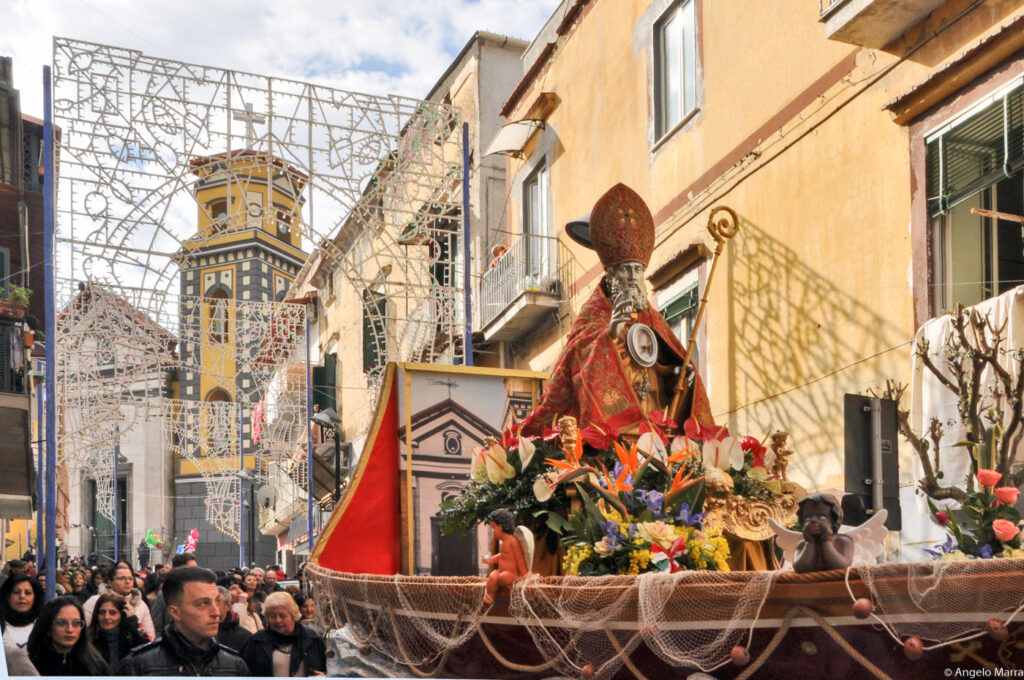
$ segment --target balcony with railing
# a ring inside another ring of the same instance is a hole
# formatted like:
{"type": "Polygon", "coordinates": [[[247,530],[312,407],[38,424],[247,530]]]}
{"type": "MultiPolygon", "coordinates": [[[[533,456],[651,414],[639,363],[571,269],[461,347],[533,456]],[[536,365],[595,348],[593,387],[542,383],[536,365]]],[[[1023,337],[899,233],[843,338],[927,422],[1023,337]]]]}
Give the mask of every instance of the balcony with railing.
{"type": "Polygon", "coordinates": [[[481,328],[487,341],[510,341],[518,338],[537,325],[543,315],[555,311],[569,298],[572,281],[572,257],[567,248],[555,237],[524,234],[484,272],[480,283],[481,328]]]}
{"type": "Polygon", "coordinates": [[[892,42],[946,1],[944,0],[859,0],[819,0],[819,22],[825,23],[827,39],[875,49],[881,49],[892,42]]]}
{"type": "Polygon", "coordinates": [[[0,478],[0,519],[31,518],[33,509],[34,471],[32,459],[31,397],[29,369],[29,351],[24,345],[24,328],[22,322],[14,316],[0,312],[0,431],[4,435],[0,442],[0,466],[5,472],[0,478]]]}

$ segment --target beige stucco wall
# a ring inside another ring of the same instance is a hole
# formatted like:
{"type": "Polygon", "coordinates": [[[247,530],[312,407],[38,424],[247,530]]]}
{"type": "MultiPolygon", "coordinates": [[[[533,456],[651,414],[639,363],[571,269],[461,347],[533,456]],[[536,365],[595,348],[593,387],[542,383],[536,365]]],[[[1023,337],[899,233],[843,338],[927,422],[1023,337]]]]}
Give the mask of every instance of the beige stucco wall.
{"type": "MultiPolygon", "coordinates": [[[[738,211],[740,234],[728,244],[710,287],[702,365],[716,418],[735,432],[762,437],[775,428],[792,432],[791,477],[812,488],[843,487],[843,394],[877,388],[888,378],[910,381],[910,341],[915,331],[912,279],[910,138],[908,128],[894,123],[884,105],[975,44],[1001,21],[1021,13],[1022,2],[985,2],[964,19],[950,23],[969,3],[950,1],[885,52],[826,40],[815,2],[698,2],[699,112],[666,139],[654,140],[652,117],[652,26],[670,2],[663,0],[595,0],[586,4],[573,29],[559,38],[553,56],[508,114],[517,121],[540,92],[555,92],[561,101],[519,161],[511,161],[513,229],[521,228],[521,180],[545,156],[551,171],[551,206],[556,230],[590,209],[603,191],[623,181],[645,197],[657,221],[657,244],[648,273],[668,263],[694,241],[705,240],[708,209],[722,203],[738,211]]],[[[550,370],[579,303],[591,293],[599,275],[596,255],[565,239],[579,263],[581,290],[559,327],[521,342],[516,367],[550,370]]],[[[909,461],[904,451],[902,481],[909,487],[909,461]]]]}

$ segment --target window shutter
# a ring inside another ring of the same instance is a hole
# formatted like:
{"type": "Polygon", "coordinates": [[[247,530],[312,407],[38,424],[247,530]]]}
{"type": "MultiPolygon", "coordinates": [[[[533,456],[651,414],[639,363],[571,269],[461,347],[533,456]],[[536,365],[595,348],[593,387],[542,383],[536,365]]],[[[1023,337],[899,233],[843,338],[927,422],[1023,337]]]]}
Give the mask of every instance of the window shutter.
{"type": "Polygon", "coordinates": [[[948,211],[951,207],[1009,175],[1024,166],[1024,88],[1017,88],[930,141],[927,146],[927,182],[929,214],[934,215],[948,211]]]}
{"type": "Polygon", "coordinates": [[[368,372],[382,365],[386,359],[386,337],[387,299],[383,294],[364,289],[363,328],[363,366],[364,372],[368,372]]]}

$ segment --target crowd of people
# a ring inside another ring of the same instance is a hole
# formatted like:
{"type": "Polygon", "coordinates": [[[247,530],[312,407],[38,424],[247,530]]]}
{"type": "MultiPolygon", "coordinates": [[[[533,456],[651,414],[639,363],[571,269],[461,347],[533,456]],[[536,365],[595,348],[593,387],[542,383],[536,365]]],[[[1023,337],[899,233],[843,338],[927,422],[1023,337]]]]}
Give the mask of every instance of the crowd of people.
{"type": "Polygon", "coordinates": [[[53,575],[57,597],[45,602],[46,573],[34,572],[34,563],[11,559],[0,574],[0,624],[9,674],[53,676],[82,675],[226,675],[280,677],[322,676],[326,674],[325,629],[315,621],[315,606],[300,575],[299,585],[280,586],[285,575],[277,565],[215,573],[198,565],[193,553],[176,554],[171,564],[137,569],[124,560],[103,568],[73,561],[53,575]]]}

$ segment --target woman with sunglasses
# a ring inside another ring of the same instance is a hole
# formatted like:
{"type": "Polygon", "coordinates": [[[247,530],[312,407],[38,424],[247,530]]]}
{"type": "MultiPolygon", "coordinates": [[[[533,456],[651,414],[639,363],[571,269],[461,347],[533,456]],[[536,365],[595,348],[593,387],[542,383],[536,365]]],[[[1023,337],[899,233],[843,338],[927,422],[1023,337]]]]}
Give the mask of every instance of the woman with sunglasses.
{"type": "Polygon", "coordinates": [[[29,657],[42,676],[81,676],[106,675],[109,671],[107,664],[84,633],[85,622],[82,607],[75,598],[65,596],[54,599],[43,606],[29,639],[27,647],[29,657]]]}
{"type": "Polygon", "coordinates": [[[132,604],[123,597],[113,593],[106,593],[99,596],[95,608],[92,622],[89,626],[88,636],[110,668],[115,668],[120,660],[125,657],[135,647],[149,642],[146,632],[142,629],[136,616],[132,604]]]}

